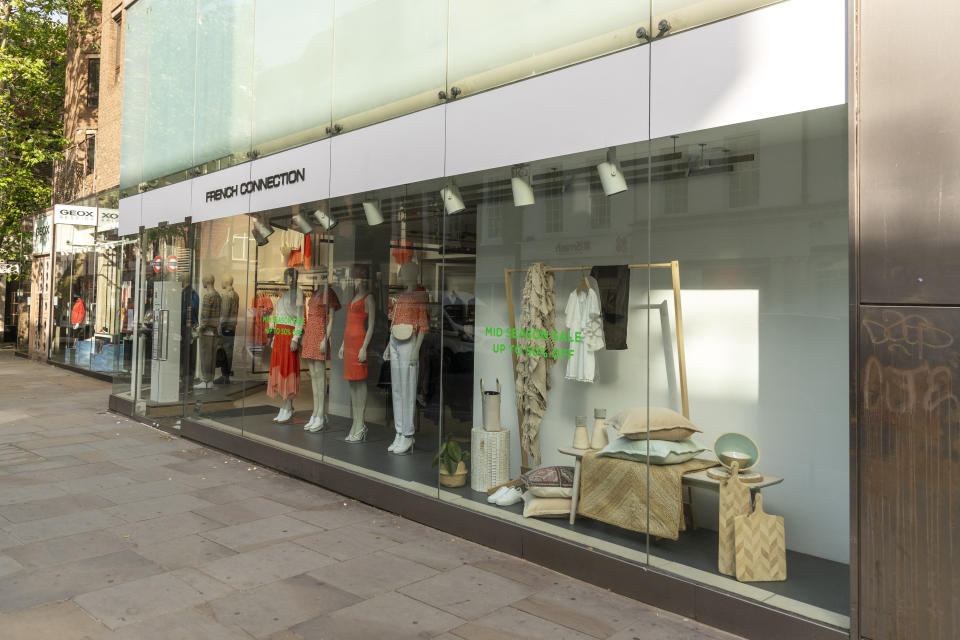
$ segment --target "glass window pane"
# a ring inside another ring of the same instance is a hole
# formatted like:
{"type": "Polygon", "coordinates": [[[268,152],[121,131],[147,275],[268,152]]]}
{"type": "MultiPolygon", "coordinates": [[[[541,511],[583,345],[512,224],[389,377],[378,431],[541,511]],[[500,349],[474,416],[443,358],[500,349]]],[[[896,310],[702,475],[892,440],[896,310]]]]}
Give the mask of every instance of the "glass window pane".
{"type": "MultiPolygon", "coordinates": [[[[142,179],[142,166],[148,98],[149,62],[149,48],[145,46],[128,46],[124,48],[123,79],[123,101],[121,139],[122,143],[120,182],[120,189],[135,187],[142,179]]],[[[127,12],[126,43],[149,43],[149,17],[152,0],[141,0],[127,12]]]]}
{"type": "Polygon", "coordinates": [[[254,0],[198,0],[197,5],[197,41],[196,114],[193,164],[201,164],[218,159],[227,159],[217,168],[222,168],[248,159],[251,137],[251,78],[254,0]]]}
{"type": "Polygon", "coordinates": [[[649,29],[649,11],[646,4],[628,0],[607,0],[600,5],[579,0],[536,0],[524,2],[501,0],[478,2],[471,0],[450,0],[449,63],[448,84],[468,94],[552,70],[645,42],[637,38],[636,31],[641,27],[649,29]]]}
{"type": "Polygon", "coordinates": [[[667,21],[669,27],[665,34],[669,35],[753,10],[762,7],[778,3],[784,0],[652,0],[652,22],[655,34],[659,31],[659,26],[663,20],[667,21]]]}
{"type": "Polygon", "coordinates": [[[443,0],[342,0],[335,3],[335,35],[333,65],[333,120],[345,130],[352,129],[438,104],[438,92],[446,87],[447,2],[443,0]]]}
{"type": "Polygon", "coordinates": [[[261,1],[256,6],[255,27],[253,146],[261,154],[271,153],[323,138],[330,123],[333,32],[333,0],[292,0],[284,3],[284,11],[277,11],[275,5],[261,1]]]}
{"type": "MultiPolygon", "coordinates": [[[[732,521],[718,522],[718,468],[686,474],[693,525],[677,539],[650,538],[650,563],[676,574],[840,627],[849,626],[849,428],[847,106],[833,107],[678,135],[652,142],[652,169],[659,178],[654,182],[651,248],[653,261],[678,261],[690,419],[702,432],[691,437],[712,458],[739,452],[748,455],[747,486],[761,496],[764,512],[785,519],[786,578],[746,578],[751,590],[745,592],[734,570],[743,570],[742,554],[734,554],[732,521]],[[717,557],[726,542],[730,552],[717,557]]],[[[675,385],[663,372],[664,353],[653,346],[665,341],[655,315],[650,316],[650,412],[675,403],[675,385]]],[[[664,304],[670,322],[677,322],[674,287],[668,274],[654,272],[650,292],[651,304],[664,304]]],[[[757,540],[747,550],[773,557],[775,549],[757,540]]],[[[746,503],[737,508],[744,514],[752,508],[746,503]]]]}
{"type": "MultiPolygon", "coordinates": [[[[196,0],[165,0],[149,6],[149,31],[146,39],[148,75],[149,80],[145,106],[146,110],[142,181],[151,180],[181,171],[193,165],[196,44],[196,0]]],[[[132,45],[134,38],[128,38],[128,51],[139,48],[132,45]]]]}

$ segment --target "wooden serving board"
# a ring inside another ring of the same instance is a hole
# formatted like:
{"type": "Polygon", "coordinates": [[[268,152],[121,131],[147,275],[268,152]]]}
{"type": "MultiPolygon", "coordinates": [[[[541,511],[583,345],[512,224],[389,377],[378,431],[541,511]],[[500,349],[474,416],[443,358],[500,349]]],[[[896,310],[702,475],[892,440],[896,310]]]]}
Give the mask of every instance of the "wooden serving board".
{"type": "Polygon", "coordinates": [[[785,528],[783,518],[764,513],[762,505],[762,495],[757,494],[753,513],[736,517],[734,521],[735,535],[735,552],[736,576],[739,581],[749,582],[758,581],[786,581],[785,528]]]}
{"type": "Polygon", "coordinates": [[[734,521],[737,516],[744,516],[750,513],[750,489],[738,479],[738,464],[734,463],[731,472],[731,478],[720,481],[719,498],[719,528],[718,570],[722,573],[729,575],[735,575],[736,571],[735,559],[736,559],[734,521]]]}

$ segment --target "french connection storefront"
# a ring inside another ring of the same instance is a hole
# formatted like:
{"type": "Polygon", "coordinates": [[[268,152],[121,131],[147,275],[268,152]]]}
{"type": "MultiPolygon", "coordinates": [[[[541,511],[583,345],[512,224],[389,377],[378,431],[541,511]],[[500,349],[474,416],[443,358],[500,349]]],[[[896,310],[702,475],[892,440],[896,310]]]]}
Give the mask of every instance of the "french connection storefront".
{"type": "Polygon", "coordinates": [[[535,12],[508,21],[483,2],[303,3],[306,19],[290,20],[251,2],[139,2],[129,8],[128,37],[198,50],[193,69],[168,65],[144,49],[127,51],[120,234],[136,239],[132,365],[114,381],[113,408],[396,512],[750,637],[845,637],[849,623],[848,300],[847,126],[844,10],[833,2],[732,3],[742,15],[712,15],[701,3],[655,2],[648,12],[622,2],[601,17],[573,2],[553,6],[536,55],[504,41],[500,59],[479,45],[482,35],[537,22],[535,12]],[[788,36],[805,24],[825,35],[813,50],[798,52],[788,36]],[[196,25],[183,30],[183,10],[196,25]]]}

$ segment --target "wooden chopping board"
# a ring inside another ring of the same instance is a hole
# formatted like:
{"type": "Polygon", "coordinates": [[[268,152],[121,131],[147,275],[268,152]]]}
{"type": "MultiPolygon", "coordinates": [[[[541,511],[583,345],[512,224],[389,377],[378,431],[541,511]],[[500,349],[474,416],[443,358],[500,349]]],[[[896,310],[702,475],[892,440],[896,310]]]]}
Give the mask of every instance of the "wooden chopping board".
{"type": "Polygon", "coordinates": [[[730,478],[720,482],[719,503],[719,528],[718,570],[722,573],[729,575],[736,575],[736,558],[734,520],[737,516],[744,516],[750,514],[750,488],[738,479],[738,464],[734,462],[730,478]]]}
{"type": "Polygon", "coordinates": [[[753,513],[736,517],[734,521],[735,535],[735,554],[736,576],[739,581],[749,582],[758,581],[786,581],[785,528],[783,518],[765,513],[762,506],[762,496],[758,493],[755,499],[755,507],[753,513]]]}

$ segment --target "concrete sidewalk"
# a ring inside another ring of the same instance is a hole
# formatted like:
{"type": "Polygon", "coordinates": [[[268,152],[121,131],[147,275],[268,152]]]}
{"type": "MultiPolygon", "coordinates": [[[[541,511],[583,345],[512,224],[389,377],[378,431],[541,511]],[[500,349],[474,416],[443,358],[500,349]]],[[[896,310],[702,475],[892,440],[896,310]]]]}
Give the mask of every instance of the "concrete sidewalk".
{"type": "Polygon", "coordinates": [[[493,640],[518,638],[648,640],[735,637],[365,505],[107,412],[108,384],[0,351],[0,636],[5,640],[81,639],[126,640],[354,639],[435,638],[450,640],[493,640]]]}

